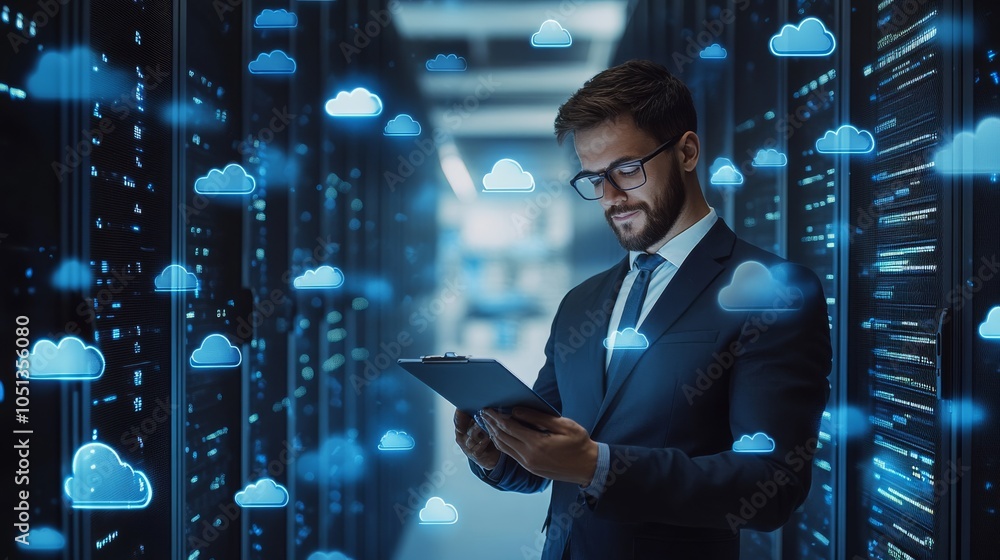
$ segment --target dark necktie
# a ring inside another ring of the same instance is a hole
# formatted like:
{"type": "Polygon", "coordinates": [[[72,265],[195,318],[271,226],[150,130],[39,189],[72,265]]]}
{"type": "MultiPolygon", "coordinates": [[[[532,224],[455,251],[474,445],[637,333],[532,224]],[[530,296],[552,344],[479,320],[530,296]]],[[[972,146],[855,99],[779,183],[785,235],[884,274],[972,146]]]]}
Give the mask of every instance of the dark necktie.
{"type": "Polygon", "coordinates": [[[635,330],[638,324],[650,279],[654,270],[667,260],[662,255],[643,253],[636,257],[635,264],[639,271],[627,297],[615,337],[617,350],[609,348],[612,353],[612,358],[605,377],[605,391],[613,378],[625,353],[639,349],[632,346],[623,349],[621,343],[629,342],[620,334],[629,328],[635,330]]]}

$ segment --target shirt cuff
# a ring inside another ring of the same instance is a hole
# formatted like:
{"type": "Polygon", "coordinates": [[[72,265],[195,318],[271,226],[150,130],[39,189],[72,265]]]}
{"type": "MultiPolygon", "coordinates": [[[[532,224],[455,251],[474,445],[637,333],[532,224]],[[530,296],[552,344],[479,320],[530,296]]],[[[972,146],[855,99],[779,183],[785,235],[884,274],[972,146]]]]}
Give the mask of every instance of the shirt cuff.
{"type": "Polygon", "coordinates": [[[495,482],[499,482],[502,478],[504,472],[507,455],[505,453],[501,453],[499,460],[493,469],[483,469],[486,477],[495,482]]]}
{"type": "Polygon", "coordinates": [[[598,498],[603,491],[610,469],[610,449],[607,443],[598,442],[598,451],[597,466],[593,478],[587,487],[580,486],[581,490],[593,498],[598,498]]]}

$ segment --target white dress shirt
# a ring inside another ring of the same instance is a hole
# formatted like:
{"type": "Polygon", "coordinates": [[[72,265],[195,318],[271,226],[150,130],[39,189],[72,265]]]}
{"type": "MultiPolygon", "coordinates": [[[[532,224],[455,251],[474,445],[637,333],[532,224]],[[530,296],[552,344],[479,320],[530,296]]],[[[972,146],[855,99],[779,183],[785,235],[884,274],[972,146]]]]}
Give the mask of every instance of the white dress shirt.
{"type": "MultiPolygon", "coordinates": [[[[642,304],[639,320],[636,326],[638,331],[642,323],[677,271],[692,250],[704,237],[718,219],[716,211],[710,207],[709,213],[691,226],[671,239],[656,252],[667,260],[652,273],[645,298],[642,304]]],[[[623,282],[610,318],[608,336],[617,331],[628,295],[639,272],[634,266],[635,260],[641,251],[630,251],[629,258],[630,269],[623,282]]],[[[606,351],[605,371],[610,366],[612,351],[606,351]]]]}

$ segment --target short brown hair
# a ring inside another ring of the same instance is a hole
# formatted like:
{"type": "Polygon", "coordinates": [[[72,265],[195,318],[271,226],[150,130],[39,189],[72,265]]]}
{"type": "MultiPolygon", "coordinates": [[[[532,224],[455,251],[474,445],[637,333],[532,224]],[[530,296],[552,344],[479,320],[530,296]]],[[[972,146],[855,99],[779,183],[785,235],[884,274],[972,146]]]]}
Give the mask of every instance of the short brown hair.
{"type": "Polygon", "coordinates": [[[554,124],[557,141],[560,145],[569,133],[590,128],[625,114],[630,114],[638,128],[649,133],[661,143],[689,130],[697,131],[697,116],[690,91],[684,83],[670,73],[663,65],[648,60],[631,60],[601,72],[590,79],[560,107],[554,124]]]}

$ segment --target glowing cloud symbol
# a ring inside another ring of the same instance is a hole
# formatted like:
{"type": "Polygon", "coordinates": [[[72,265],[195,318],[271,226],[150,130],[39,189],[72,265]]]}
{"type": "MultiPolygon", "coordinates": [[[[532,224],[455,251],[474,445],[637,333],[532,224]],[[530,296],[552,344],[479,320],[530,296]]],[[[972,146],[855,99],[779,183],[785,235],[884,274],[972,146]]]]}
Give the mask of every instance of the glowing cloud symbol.
{"type": "Polygon", "coordinates": [[[572,45],[572,37],[569,31],[564,28],[558,21],[549,19],[543,22],[540,26],[539,30],[532,35],[530,41],[532,46],[538,48],[566,48],[572,45]]]}
{"type": "Polygon", "coordinates": [[[734,452],[749,453],[765,453],[774,451],[775,447],[774,440],[762,432],[757,432],[752,436],[746,435],[742,435],[738,440],[733,443],[732,449],[734,452]]]}
{"type": "Polygon", "coordinates": [[[516,160],[505,158],[497,161],[493,166],[491,172],[484,175],[482,181],[484,188],[484,192],[532,192],[535,188],[535,183],[532,175],[523,169],[516,160]]]}
{"type": "Polygon", "coordinates": [[[337,288],[343,285],[345,281],[344,273],[338,268],[324,265],[312,270],[306,270],[301,276],[297,277],[293,280],[293,287],[297,289],[314,289],[337,288]]]}
{"type": "Polygon", "coordinates": [[[265,9],[255,18],[254,25],[255,28],[295,28],[298,22],[297,15],[284,9],[273,10],[271,9],[265,9]]]}
{"type": "Polygon", "coordinates": [[[326,552],[316,551],[308,556],[306,560],[352,560],[351,558],[338,551],[326,552]]]}
{"type": "Polygon", "coordinates": [[[616,350],[631,350],[648,348],[648,340],[646,336],[638,332],[635,328],[628,327],[620,331],[615,331],[607,338],[605,338],[604,343],[605,348],[616,350]]]}
{"type": "Polygon", "coordinates": [[[415,445],[414,439],[405,432],[393,430],[389,430],[382,437],[377,449],[384,451],[396,451],[413,449],[415,445]]]}
{"type": "Polygon", "coordinates": [[[456,508],[451,504],[446,503],[441,497],[431,497],[426,503],[425,507],[420,510],[419,517],[421,524],[455,524],[458,519],[458,513],[456,508]]]}
{"type": "Polygon", "coordinates": [[[195,274],[188,272],[183,265],[170,264],[159,275],[154,278],[154,283],[155,291],[165,292],[166,291],[172,292],[181,291],[196,291],[199,287],[199,282],[195,274]]]}
{"type": "Polygon", "coordinates": [[[703,59],[725,59],[727,56],[727,50],[717,43],[714,43],[704,48],[699,54],[699,57],[703,59]]]}
{"type": "Polygon", "coordinates": [[[980,337],[989,340],[995,340],[1000,339],[1000,306],[995,306],[990,309],[984,322],[979,325],[978,330],[980,337]]]}
{"type": "Polygon", "coordinates": [[[256,187],[254,178],[248,174],[242,166],[236,163],[230,163],[221,171],[217,169],[211,169],[207,175],[197,179],[193,185],[196,193],[209,195],[243,195],[252,193],[256,187]]]}
{"type": "Polygon", "coordinates": [[[255,60],[251,61],[248,65],[248,70],[253,74],[290,74],[294,73],[296,69],[296,65],[295,61],[279,48],[268,53],[260,53],[255,60]]]}
{"type": "Polygon", "coordinates": [[[801,308],[803,297],[802,291],[798,288],[776,279],[770,270],[761,263],[754,261],[747,261],[740,264],[734,272],[730,285],[724,287],[719,291],[718,302],[721,308],[728,311],[772,311],[779,312],[790,311],[801,308]]]}
{"type": "Polygon", "coordinates": [[[73,474],[65,480],[64,491],[72,501],[72,507],[76,509],[143,509],[151,502],[152,492],[149,480],[144,472],[136,470],[122,461],[117,453],[110,447],[102,443],[91,442],[81,446],[74,456],[72,467],[73,474]]]}
{"type": "Polygon", "coordinates": [[[416,136],[420,134],[421,130],[421,125],[408,114],[403,113],[398,115],[389,121],[388,121],[383,130],[384,136],[416,136]]]}
{"type": "Polygon", "coordinates": [[[752,162],[753,167],[783,167],[787,165],[787,156],[783,153],[775,149],[760,149],[757,152],[752,162]]]}
{"type": "Polygon", "coordinates": [[[438,54],[432,59],[427,60],[425,63],[426,70],[434,72],[456,72],[465,71],[467,67],[466,59],[455,54],[438,54]]]}
{"type": "Polygon", "coordinates": [[[289,497],[286,488],[269,478],[263,478],[255,482],[248,485],[242,490],[235,494],[234,501],[240,506],[246,508],[269,508],[284,507],[288,502],[289,497]]]}
{"type": "Polygon", "coordinates": [[[779,33],[771,37],[769,44],[770,51],[776,56],[789,56],[810,57],[827,56],[833,53],[837,44],[833,33],[828,30],[822,21],[814,17],[809,17],[802,20],[799,25],[787,24],[783,26],[779,33]]]}
{"type": "Polygon", "coordinates": [[[26,546],[22,541],[18,541],[18,547],[25,551],[51,551],[62,550],[65,546],[65,537],[57,530],[53,528],[42,526],[43,527],[32,528],[26,546]]]}
{"type": "Polygon", "coordinates": [[[325,105],[325,110],[330,116],[339,117],[366,117],[377,116],[382,112],[383,104],[379,96],[362,87],[358,87],[349,92],[341,91],[332,99],[328,100],[325,105]]]}
{"type": "Polygon", "coordinates": [[[242,357],[240,349],[232,345],[224,335],[214,333],[207,336],[198,348],[193,351],[189,359],[190,366],[194,368],[231,368],[238,367],[242,361],[242,357]]]}
{"type": "Polygon", "coordinates": [[[30,378],[37,381],[46,380],[94,380],[101,377],[105,369],[105,360],[99,349],[93,346],[89,346],[82,340],[74,336],[69,336],[62,339],[56,344],[47,339],[41,339],[37,341],[28,357],[30,378]]]}
{"type": "Polygon", "coordinates": [[[1000,128],[1000,118],[990,117],[981,121],[977,126],[974,132],[961,132],[955,135],[953,142],[945,146],[935,154],[933,160],[935,169],[940,173],[951,174],[993,174],[1000,173],[1000,128]]]}
{"type": "Polygon", "coordinates": [[[875,142],[873,136],[868,130],[861,130],[849,124],[840,126],[836,131],[828,131],[816,141],[815,146],[818,153],[867,153],[873,151],[875,142]]]}

